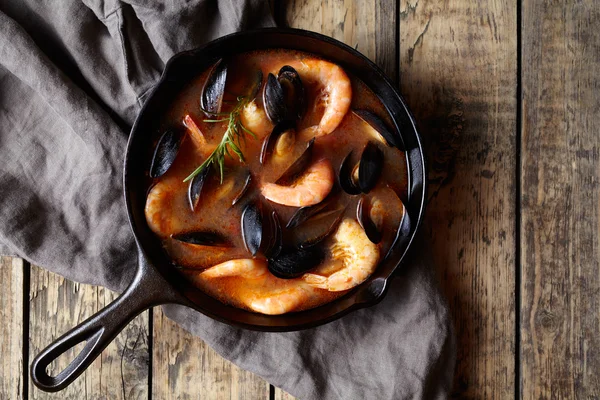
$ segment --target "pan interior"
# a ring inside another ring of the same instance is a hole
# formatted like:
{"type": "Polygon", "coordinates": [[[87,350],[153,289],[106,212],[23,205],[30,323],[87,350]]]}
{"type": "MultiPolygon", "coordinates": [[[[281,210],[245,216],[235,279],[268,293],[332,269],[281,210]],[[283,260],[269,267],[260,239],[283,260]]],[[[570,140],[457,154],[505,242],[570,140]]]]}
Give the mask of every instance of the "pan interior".
{"type": "Polygon", "coordinates": [[[133,231],[142,252],[152,266],[158,270],[164,278],[189,300],[195,309],[211,317],[235,326],[266,331],[281,331],[294,330],[316,326],[337,318],[354,309],[375,304],[383,297],[387,288],[387,281],[401,264],[419,225],[424,210],[425,188],[425,166],[420,140],[413,120],[403,100],[384,75],[374,64],[354,50],[334,40],[318,34],[299,30],[265,29],[234,34],[216,40],[201,48],[174,56],[167,65],[162,77],[139,114],[131,132],[126,155],[124,177],[126,202],[133,231]],[[158,119],[164,111],[164,105],[172,102],[186,84],[219,59],[243,52],[271,48],[291,49],[317,54],[336,63],[364,82],[381,100],[402,136],[405,147],[409,174],[407,211],[412,223],[409,231],[401,232],[402,236],[387,259],[368,280],[346,295],[332,302],[310,310],[276,316],[261,315],[226,305],[200,291],[185,280],[174,270],[159,241],[148,228],[144,214],[145,199],[151,181],[147,171],[153,153],[152,144],[156,139],[158,119]]]}

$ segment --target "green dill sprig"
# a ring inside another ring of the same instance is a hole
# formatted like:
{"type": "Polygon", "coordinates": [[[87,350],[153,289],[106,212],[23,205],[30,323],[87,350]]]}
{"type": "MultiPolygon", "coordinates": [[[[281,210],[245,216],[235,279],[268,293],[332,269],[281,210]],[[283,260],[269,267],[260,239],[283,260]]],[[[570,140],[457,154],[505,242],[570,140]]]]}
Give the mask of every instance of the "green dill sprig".
{"type": "Polygon", "coordinates": [[[230,150],[239,158],[240,162],[245,162],[244,156],[240,148],[241,146],[240,139],[246,139],[243,135],[244,132],[256,139],[256,135],[248,129],[241,123],[240,114],[243,108],[248,102],[247,97],[239,96],[232,111],[223,113],[216,114],[217,117],[224,117],[215,119],[205,119],[204,122],[215,123],[227,122],[227,129],[223,135],[220,143],[207,159],[188,176],[183,181],[188,182],[205,169],[214,166],[220,171],[220,182],[223,183],[225,157],[226,153],[229,157],[234,158],[230,150]]]}

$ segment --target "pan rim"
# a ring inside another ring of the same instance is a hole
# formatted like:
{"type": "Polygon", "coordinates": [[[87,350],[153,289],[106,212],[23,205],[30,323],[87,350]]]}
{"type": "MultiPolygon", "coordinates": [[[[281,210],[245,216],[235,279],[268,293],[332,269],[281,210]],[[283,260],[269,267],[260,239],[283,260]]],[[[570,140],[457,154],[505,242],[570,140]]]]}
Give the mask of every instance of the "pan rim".
{"type": "MultiPolygon", "coordinates": [[[[123,168],[123,188],[129,224],[138,246],[141,257],[145,257],[151,268],[155,268],[140,239],[140,229],[134,221],[132,204],[129,187],[131,178],[128,167],[134,145],[136,134],[143,116],[147,109],[151,99],[170,78],[175,65],[181,60],[187,57],[201,57],[207,49],[218,48],[235,39],[264,35],[277,34],[289,35],[324,42],[344,50],[368,68],[382,83],[388,87],[405,114],[414,134],[415,146],[406,152],[409,179],[408,184],[408,194],[418,197],[413,205],[409,196],[409,202],[411,206],[411,218],[415,220],[414,226],[411,226],[410,234],[405,246],[388,276],[384,277],[383,288],[379,294],[366,301],[357,301],[337,312],[309,321],[295,324],[263,325],[234,320],[218,315],[195,303],[183,300],[182,303],[211,318],[230,325],[247,329],[263,331],[293,331],[315,327],[332,321],[355,310],[375,305],[384,298],[389,287],[388,281],[392,279],[406,259],[421,225],[425,209],[427,190],[427,179],[426,162],[421,139],[415,120],[404,99],[396,87],[380,68],[361,53],[341,42],[318,33],[299,29],[285,28],[264,28],[233,33],[214,40],[200,47],[179,53],[169,59],[160,78],[148,95],[134,122],[128,139],[123,168]],[[415,182],[414,174],[420,177],[420,182],[415,182]],[[415,170],[415,161],[419,164],[415,170]]],[[[399,116],[393,116],[389,107],[390,100],[383,100],[376,92],[398,129],[399,125],[399,116]]],[[[167,278],[163,276],[169,285],[174,286],[167,278]]],[[[368,281],[358,286],[358,288],[365,286],[368,281]]],[[[345,296],[328,304],[337,302],[345,296]]]]}

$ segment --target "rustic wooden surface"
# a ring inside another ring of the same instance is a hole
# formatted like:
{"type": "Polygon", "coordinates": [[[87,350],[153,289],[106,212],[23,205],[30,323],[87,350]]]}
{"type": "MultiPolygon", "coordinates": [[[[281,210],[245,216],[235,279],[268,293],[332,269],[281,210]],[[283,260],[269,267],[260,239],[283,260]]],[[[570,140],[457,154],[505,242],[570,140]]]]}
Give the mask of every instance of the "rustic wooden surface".
{"type": "Polygon", "coordinates": [[[500,2],[492,0],[430,1],[400,1],[400,88],[416,118],[422,132],[430,160],[429,200],[424,229],[429,238],[439,274],[454,317],[457,334],[457,367],[453,393],[460,398],[510,398],[515,391],[515,237],[517,69],[517,2],[500,2]]]}
{"type": "Polygon", "coordinates": [[[23,361],[24,345],[24,321],[22,317],[24,310],[24,298],[23,294],[24,284],[24,268],[22,260],[14,258],[0,257],[0,355],[0,399],[20,398],[23,394],[24,376],[24,365],[23,361]]]}
{"type": "Polygon", "coordinates": [[[522,108],[523,124],[521,142],[522,155],[521,176],[521,266],[522,270],[521,293],[521,357],[522,395],[527,398],[566,398],[591,399],[600,398],[600,274],[599,269],[600,179],[600,31],[600,4],[594,0],[571,2],[541,2],[530,0],[524,2],[522,17],[523,97],[522,108]]]}
{"type": "MultiPolygon", "coordinates": [[[[399,86],[416,117],[428,150],[430,186],[427,218],[423,230],[430,238],[444,292],[450,302],[458,338],[458,356],[453,398],[598,398],[600,394],[600,334],[599,211],[600,51],[600,4],[593,0],[576,1],[422,0],[377,1],[329,0],[290,0],[273,3],[279,19],[289,25],[325,33],[353,46],[379,64],[399,86]]],[[[46,394],[34,388],[26,372],[32,357],[57,336],[110,302],[115,295],[101,288],[76,284],[17,259],[2,258],[0,268],[0,399],[48,398],[73,399],[188,399],[290,399],[294,398],[222,359],[206,345],[164,317],[159,308],[140,315],[72,386],[58,394],[46,394]]],[[[52,369],[56,372],[75,352],[67,352],[52,369]]]]}
{"type": "MultiPolygon", "coordinates": [[[[122,399],[148,399],[148,380],[149,356],[148,349],[148,311],[132,321],[82,375],[72,384],[59,393],[47,393],[39,390],[30,381],[29,386],[30,399],[63,399],[76,400],[89,398],[122,399]]],[[[78,284],[46,271],[36,266],[32,266],[29,293],[30,312],[29,325],[29,361],[52,341],[114,300],[116,295],[104,288],[78,284]]],[[[50,374],[59,372],[76,356],[83,346],[81,345],[64,353],[56,362],[50,365],[50,374]]]]}

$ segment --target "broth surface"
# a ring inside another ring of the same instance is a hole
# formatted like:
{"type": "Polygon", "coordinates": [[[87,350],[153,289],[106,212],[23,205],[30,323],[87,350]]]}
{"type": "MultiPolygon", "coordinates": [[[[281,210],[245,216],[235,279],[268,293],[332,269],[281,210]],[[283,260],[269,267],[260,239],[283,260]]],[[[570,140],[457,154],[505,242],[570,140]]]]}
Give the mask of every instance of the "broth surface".
{"type": "MultiPolygon", "coordinates": [[[[284,156],[272,156],[263,166],[258,159],[265,133],[256,131],[256,139],[247,134],[241,141],[245,163],[240,163],[239,159],[226,156],[224,179],[220,184],[218,173],[211,173],[204,187],[196,211],[191,210],[187,199],[188,184],[182,181],[204,161],[206,151],[201,152],[187,131],[174,164],[166,173],[157,179],[149,193],[157,193],[161,188],[156,204],[146,204],[146,215],[150,225],[174,263],[174,267],[200,289],[223,302],[241,308],[249,309],[249,301],[271,295],[278,296],[294,292],[301,285],[302,299],[288,311],[298,311],[319,306],[345,294],[348,291],[330,291],[307,286],[301,278],[281,279],[271,276],[267,279],[249,279],[239,276],[220,278],[205,278],[200,274],[203,270],[228,260],[253,258],[243,243],[240,221],[244,205],[251,201],[261,201],[267,210],[276,210],[283,228],[298,208],[276,204],[265,199],[258,188],[261,182],[275,182],[288,167],[302,154],[307,144],[306,138],[298,138],[292,149],[284,156]],[[218,231],[231,240],[232,248],[190,245],[174,239],[170,235],[192,231],[218,231]],[[251,171],[253,185],[238,204],[231,206],[231,202],[238,193],[227,191],[240,180],[239,170],[242,165],[251,171]],[[150,224],[151,217],[156,223],[150,224]]],[[[384,166],[377,184],[365,197],[369,199],[378,198],[383,205],[383,221],[401,219],[403,211],[398,199],[405,201],[407,186],[406,162],[404,152],[379,142],[372,127],[349,111],[334,132],[316,138],[313,149],[313,161],[325,158],[330,161],[337,177],[343,158],[351,151],[356,163],[367,142],[374,141],[383,152],[384,166]]],[[[268,50],[240,54],[229,61],[223,110],[228,112],[229,102],[247,92],[257,71],[261,70],[265,79],[269,73],[277,74],[281,66],[317,57],[313,55],[289,50],[268,50]]],[[[187,86],[161,119],[159,130],[164,131],[175,126],[181,127],[185,116],[189,115],[197,125],[211,147],[218,144],[227,128],[226,122],[205,122],[207,118],[200,109],[199,98],[210,70],[203,72],[187,86]]],[[[348,74],[352,85],[351,109],[362,109],[371,111],[392,127],[391,119],[375,94],[358,79],[348,74]]],[[[301,75],[307,98],[307,113],[297,124],[297,132],[319,123],[323,113],[322,85],[301,75]]],[[[284,242],[291,243],[315,233],[323,225],[317,220],[307,222],[296,230],[284,232],[284,242]]],[[[337,201],[337,208],[344,208],[344,218],[357,220],[357,204],[361,196],[349,195],[340,190],[337,201]]],[[[385,247],[396,234],[397,226],[387,229],[379,246],[380,260],[385,256],[385,247]]],[[[330,265],[330,273],[343,266],[334,262],[332,252],[327,252],[324,264],[330,265]]],[[[262,109],[262,87],[255,101],[258,109],[262,109]]],[[[332,242],[329,237],[319,245],[328,247],[332,242]]],[[[260,262],[265,258],[259,254],[255,257],[260,262]]]]}

